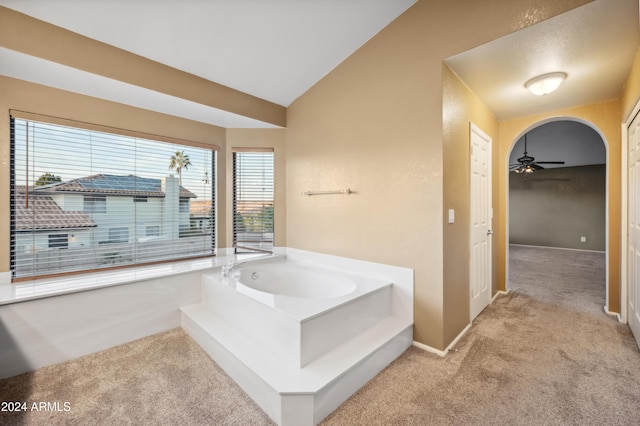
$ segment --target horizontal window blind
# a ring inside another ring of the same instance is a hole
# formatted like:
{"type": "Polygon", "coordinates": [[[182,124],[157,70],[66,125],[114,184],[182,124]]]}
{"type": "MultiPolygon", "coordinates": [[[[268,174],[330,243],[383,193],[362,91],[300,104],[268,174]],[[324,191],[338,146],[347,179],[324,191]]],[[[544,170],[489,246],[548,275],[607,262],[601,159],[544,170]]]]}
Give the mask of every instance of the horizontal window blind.
{"type": "Polygon", "coordinates": [[[256,251],[272,251],[274,243],[274,155],[273,151],[252,151],[243,149],[233,151],[233,243],[237,253],[256,251]]]}
{"type": "Polygon", "coordinates": [[[213,255],[215,244],[215,150],[20,118],[11,118],[11,268],[14,281],[74,272],[88,271],[213,255]]]}

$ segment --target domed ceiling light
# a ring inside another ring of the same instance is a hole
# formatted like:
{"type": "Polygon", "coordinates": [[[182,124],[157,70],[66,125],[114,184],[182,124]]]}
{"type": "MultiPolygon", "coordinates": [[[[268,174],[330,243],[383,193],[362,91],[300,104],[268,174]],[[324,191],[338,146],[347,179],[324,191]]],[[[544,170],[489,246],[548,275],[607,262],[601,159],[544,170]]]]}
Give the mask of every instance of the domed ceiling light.
{"type": "Polygon", "coordinates": [[[524,86],[534,94],[540,96],[549,94],[553,92],[557,89],[567,76],[567,74],[563,72],[554,72],[535,77],[527,81],[524,86]]]}

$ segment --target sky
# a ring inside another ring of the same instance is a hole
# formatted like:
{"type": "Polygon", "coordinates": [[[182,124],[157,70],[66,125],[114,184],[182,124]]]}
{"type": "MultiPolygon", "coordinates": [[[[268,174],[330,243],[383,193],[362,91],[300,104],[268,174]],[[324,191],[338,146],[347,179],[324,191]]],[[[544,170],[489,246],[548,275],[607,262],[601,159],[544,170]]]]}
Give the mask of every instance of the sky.
{"type": "Polygon", "coordinates": [[[182,151],[189,156],[191,164],[187,169],[182,170],[182,186],[196,194],[199,199],[211,198],[211,159],[215,152],[211,150],[94,131],[36,122],[29,122],[28,131],[26,121],[15,119],[16,145],[15,150],[16,185],[30,185],[45,173],[52,173],[65,181],[95,174],[132,175],[159,179],[170,174],[177,176],[177,171],[169,169],[171,156],[178,151],[182,151]],[[29,145],[25,143],[28,134],[29,145]]]}

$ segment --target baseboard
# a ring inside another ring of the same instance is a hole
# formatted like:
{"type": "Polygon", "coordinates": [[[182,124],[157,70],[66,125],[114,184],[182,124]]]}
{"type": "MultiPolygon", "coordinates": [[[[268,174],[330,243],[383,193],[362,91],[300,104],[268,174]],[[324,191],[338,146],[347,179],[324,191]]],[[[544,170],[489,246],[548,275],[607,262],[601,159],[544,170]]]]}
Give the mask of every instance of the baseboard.
{"type": "Polygon", "coordinates": [[[606,305],[602,307],[606,315],[613,316],[615,316],[619,322],[623,322],[622,318],[620,313],[614,312],[608,310],[606,305]]]}
{"type": "Polygon", "coordinates": [[[580,251],[585,252],[602,253],[606,253],[606,250],[591,250],[587,249],[571,248],[558,247],[533,245],[523,244],[509,243],[510,246],[514,246],[527,247],[535,248],[554,249],[559,250],[580,251]]]}
{"type": "Polygon", "coordinates": [[[508,295],[508,290],[506,291],[500,290],[496,292],[496,293],[492,298],[490,303],[493,303],[498,296],[504,295],[508,295]]]}
{"type": "Polygon", "coordinates": [[[433,353],[442,357],[446,356],[453,346],[455,346],[458,342],[471,327],[472,323],[469,323],[444,350],[440,350],[414,340],[412,345],[428,352],[433,353]]]}

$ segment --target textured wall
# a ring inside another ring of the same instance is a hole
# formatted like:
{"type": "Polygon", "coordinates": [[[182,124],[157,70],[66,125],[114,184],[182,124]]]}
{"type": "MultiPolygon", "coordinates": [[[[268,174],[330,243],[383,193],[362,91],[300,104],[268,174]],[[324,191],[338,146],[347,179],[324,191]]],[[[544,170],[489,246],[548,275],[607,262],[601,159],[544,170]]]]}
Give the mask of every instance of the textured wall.
{"type": "MultiPolygon", "coordinates": [[[[459,318],[468,317],[469,292],[460,290],[464,279],[460,275],[451,289],[444,279],[444,270],[452,271],[463,263],[452,247],[456,245],[454,236],[448,248],[454,255],[444,256],[444,163],[451,158],[465,158],[456,145],[444,158],[443,117],[459,115],[456,102],[443,106],[443,59],[586,3],[582,1],[552,1],[502,0],[486,2],[432,0],[420,1],[384,29],[292,104],[287,111],[286,157],[287,183],[287,246],[296,248],[413,268],[415,272],[415,341],[443,350],[450,342],[452,332],[460,327],[459,318]],[[350,186],[357,193],[347,196],[304,197],[302,191],[342,189],[350,186]],[[448,313],[444,313],[445,285],[448,313]]],[[[446,170],[447,179],[467,185],[466,172],[455,163],[453,171],[446,170]]],[[[468,200],[460,199],[460,212],[467,209],[468,200]]],[[[453,193],[448,196],[458,204],[458,197],[453,193]]]]}
{"type": "Polygon", "coordinates": [[[512,172],[509,177],[509,229],[510,243],[530,245],[605,251],[606,244],[606,165],[595,165],[558,168],[541,170],[525,178],[512,172]],[[582,236],[586,237],[586,243],[579,240],[582,236]]]}

